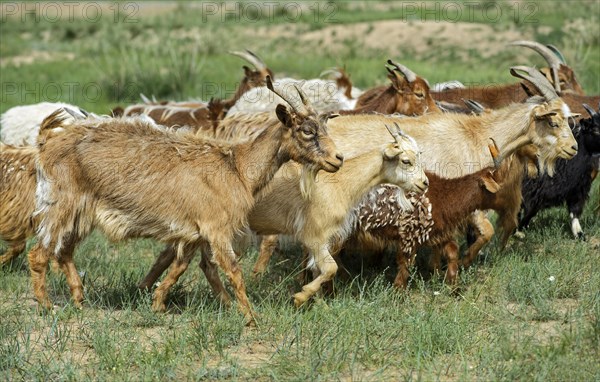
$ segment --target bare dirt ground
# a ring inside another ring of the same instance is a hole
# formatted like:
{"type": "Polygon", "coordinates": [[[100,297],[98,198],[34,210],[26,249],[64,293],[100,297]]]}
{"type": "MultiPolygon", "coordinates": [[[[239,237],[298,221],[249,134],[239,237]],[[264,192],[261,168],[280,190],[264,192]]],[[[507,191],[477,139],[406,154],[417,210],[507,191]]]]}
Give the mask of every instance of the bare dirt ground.
{"type": "Polygon", "coordinates": [[[333,54],[339,53],[350,44],[360,47],[369,47],[369,50],[401,57],[403,53],[409,52],[417,58],[431,54],[433,50],[441,52],[455,50],[462,59],[468,59],[469,50],[475,50],[483,57],[490,57],[506,49],[507,42],[519,39],[531,39],[532,37],[516,30],[495,30],[489,25],[473,23],[458,23],[429,21],[419,22],[396,20],[385,20],[380,21],[345,24],[334,24],[318,30],[310,31],[304,31],[302,25],[278,25],[256,29],[257,37],[268,39],[279,38],[293,38],[310,45],[318,47],[333,54]]]}

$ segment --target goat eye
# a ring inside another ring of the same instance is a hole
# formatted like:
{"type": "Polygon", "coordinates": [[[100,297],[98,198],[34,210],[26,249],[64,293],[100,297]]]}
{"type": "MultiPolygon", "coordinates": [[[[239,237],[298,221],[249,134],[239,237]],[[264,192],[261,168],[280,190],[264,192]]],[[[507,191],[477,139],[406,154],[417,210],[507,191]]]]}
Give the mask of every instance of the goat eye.
{"type": "Polygon", "coordinates": [[[314,137],[315,133],[313,131],[305,129],[302,130],[302,135],[307,138],[311,138],[314,137]]]}
{"type": "Polygon", "coordinates": [[[411,165],[411,161],[408,159],[402,159],[402,163],[406,165],[411,165]]]}
{"type": "Polygon", "coordinates": [[[415,93],[416,97],[420,98],[424,98],[424,94],[420,93],[415,93]]]}
{"type": "Polygon", "coordinates": [[[557,128],[558,126],[559,125],[555,122],[550,122],[549,125],[554,128],[557,128]]]}

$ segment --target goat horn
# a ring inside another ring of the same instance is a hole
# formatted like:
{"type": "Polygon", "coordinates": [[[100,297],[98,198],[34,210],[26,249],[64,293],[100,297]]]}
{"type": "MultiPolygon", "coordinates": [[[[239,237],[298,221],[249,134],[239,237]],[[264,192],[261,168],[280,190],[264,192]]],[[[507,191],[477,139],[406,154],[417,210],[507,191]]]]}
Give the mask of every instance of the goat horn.
{"type": "Polygon", "coordinates": [[[393,66],[397,70],[402,73],[408,82],[414,82],[417,78],[416,74],[405,66],[401,64],[396,63],[390,59],[388,59],[387,63],[393,66]]]}
{"type": "Polygon", "coordinates": [[[546,47],[550,49],[558,57],[562,63],[566,65],[566,61],[564,56],[559,50],[557,47],[551,44],[546,44],[546,47]]]}
{"type": "Polygon", "coordinates": [[[341,71],[337,68],[330,68],[320,73],[319,77],[322,77],[320,78],[330,75],[334,75],[332,76],[336,79],[338,79],[342,77],[342,75],[341,71]]]}
{"type": "Polygon", "coordinates": [[[229,51],[230,54],[237,56],[245,60],[254,66],[257,70],[261,71],[267,69],[267,67],[265,63],[255,54],[251,51],[247,49],[246,50],[245,52],[237,51],[229,51]]]}
{"type": "Polygon", "coordinates": [[[398,73],[389,67],[387,66],[385,66],[385,67],[389,74],[394,75],[396,78],[397,74],[395,73],[398,73]]]}
{"type": "Polygon", "coordinates": [[[597,115],[596,111],[588,105],[584,103],[582,105],[588,113],[592,118],[596,116],[594,115],[597,115]]]}
{"type": "Polygon", "coordinates": [[[317,114],[313,108],[310,102],[305,94],[302,90],[302,89],[297,86],[297,84],[294,84],[294,86],[299,95],[300,98],[307,112],[313,114],[317,114]]]}
{"type": "Polygon", "coordinates": [[[85,117],[85,115],[81,114],[70,108],[66,107],[64,107],[63,110],[77,120],[84,119],[85,117]]]}
{"type": "Polygon", "coordinates": [[[398,132],[393,130],[392,129],[389,125],[385,124],[385,126],[388,131],[397,143],[399,141],[398,132]]]}
{"type": "Polygon", "coordinates": [[[489,137],[490,143],[488,144],[488,148],[493,159],[494,165],[497,170],[499,168],[502,161],[502,157],[500,155],[500,151],[494,139],[490,137],[490,139],[489,137]]]}
{"type": "Polygon", "coordinates": [[[526,80],[530,82],[539,90],[546,100],[546,101],[550,101],[559,97],[545,76],[542,75],[537,69],[525,66],[516,66],[510,68],[510,73],[514,76],[526,80]],[[528,73],[527,75],[517,72],[520,71],[524,71],[528,73]]]}
{"type": "Polygon", "coordinates": [[[295,100],[286,96],[281,92],[275,89],[271,78],[268,74],[266,77],[266,85],[268,89],[277,95],[290,105],[295,112],[305,117],[307,114],[303,104],[302,105],[295,100]]]}
{"type": "Polygon", "coordinates": [[[401,129],[397,122],[394,122],[394,124],[396,128],[397,133],[399,137],[403,137],[408,138],[408,137],[401,129]]]}
{"type": "Polygon", "coordinates": [[[140,93],[140,97],[145,104],[150,104],[151,102],[149,98],[148,100],[148,96],[147,98],[143,93],[140,93]]]}
{"type": "Polygon", "coordinates": [[[91,114],[85,110],[85,109],[78,107],[80,108],[78,108],[82,115],[83,114],[86,118],[91,114]]]}
{"type": "Polygon", "coordinates": [[[468,108],[476,114],[481,114],[485,111],[485,107],[480,103],[474,100],[470,99],[462,99],[462,101],[466,104],[468,108]]]}
{"type": "Polygon", "coordinates": [[[547,62],[551,69],[554,83],[554,88],[556,92],[560,92],[560,81],[558,77],[558,68],[560,67],[561,63],[560,59],[557,56],[554,51],[540,43],[534,41],[518,40],[520,41],[515,41],[509,44],[511,45],[528,47],[528,48],[532,49],[541,55],[547,62]]]}

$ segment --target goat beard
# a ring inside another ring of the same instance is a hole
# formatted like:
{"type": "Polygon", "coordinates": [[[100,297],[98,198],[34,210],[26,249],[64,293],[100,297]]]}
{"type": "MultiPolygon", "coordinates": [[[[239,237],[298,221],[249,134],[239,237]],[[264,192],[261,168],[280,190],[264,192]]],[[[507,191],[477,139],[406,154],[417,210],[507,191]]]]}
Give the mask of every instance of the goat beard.
{"type": "Polygon", "coordinates": [[[310,166],[304,165],[306,166],[302,166],[300,177],[300,189],[302,197],[306,200],[310,200],[314,188],[316,183],[316,178],[318,170],[314,166],[310,166]]]}
{"type": "Polygon", "coordinates": [[[397,201],[402,210],[407,212],[411,212],[414,210],[414,206],[409,199],[408,199],[404,190],[402,187],[398,187],[396,194],[397,194],[397,201]]]}
{"type": "Polygon", "coordinates": [[[540,169],[542,174],[547,173],[551,177],[554,175],[557,158],[551,150],[545,150],[541,152],[538,158],[538,166],[540,169]]]}

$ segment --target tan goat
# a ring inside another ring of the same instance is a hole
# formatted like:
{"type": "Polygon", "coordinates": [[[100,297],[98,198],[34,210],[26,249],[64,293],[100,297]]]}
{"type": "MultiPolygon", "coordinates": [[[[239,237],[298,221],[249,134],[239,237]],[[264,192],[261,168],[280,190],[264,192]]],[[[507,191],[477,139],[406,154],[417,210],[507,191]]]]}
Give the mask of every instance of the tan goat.
{"type": "Polygon", "coordinates": [[[34,235],[36,225],[32,217],[35,207],[36,173],[35,161],[38,149],[28,146],[16,147],[0,143],[0,238],[6,241],[9,246],[7,252],[0,257],[0,265],[7,263],[24,251],[26,246],[26,240],[34,235]]]}
{"type": "Polygon", "coordinates": [[[307,104],[292,102],[293,111],[282,105],[277,106],[276,113],[280,123],[270,125],[254,140],[236,144],[220,142],[185,133],[169,132],[144,122],[126,119],[78,121],[68,126],[58,112],[44,121],[38,142],[39,149],[37,209],[41,219],[37,244],[28,255],[35,297],[43,306],[50,307],[45,281],[46,267],[50,257],[55,256],[67,278],[75,305],[80,305],[83,298],[82,285],[73,262],[73,252],[76,246],[95,227],[99,228],[111,239],[116,241],[131,237],[151,237],[177,246],[177,257],[166,278],[154,294],[153,308],[158,311],[164,310],[166,293],[185,270],[198,247],[209,244],[213,258],[206,258],[210,251],[202,251],[208,268],[207,278],[218,277],[214,262],[223,270],[233,287],[241,310],[250,323],[253,319],[251,307],[246,294],[244,281],[231,244],[234,234],[243,227],[257,195],[261,193],[283,163],[295,160],[315,170],[336,171],[341,167],[343,159],[325,130],[326,116],[317,116],[307,104]]]}
{"type": "MultiPolygon", "coordinates": [[[[412,191],[421,193],[426,190],[428,183],[427,179],[421,168],[419,150],[415,141],[398,130],[390,130],[395,140],[391,144],[388,133],[383,124],[377,128],[387,135],[385,142],[352,158],[347,158],[342,169],[335,174],[320,174],[317,181],[304,190],[300,181],[305,172],[300,170],[297,165],[289,164],[282,167],[275,177],[268,191],[260,198],[249,216],[249,228],[260,234],[293,234],[308,250],[311,258],[310,265],[318,276],[294,295],[295,306],[300,306],[318,291],[322,283],[329,281],[336,274],[337,266],[330,254],[329,245],[339,238],[345,238],[352,230],[354,215],[352,211],[364,194],[373,186],[383,183],[391,183],[399,185],[398,202],[406,208],[410,209],[410,204],[403,193],[412,191]]],[[[152,285],[174,257],[173,250],[163,252],[142,283],[143,288],[152,285]]],[[[223,286],[215,280],[213,286],[214,291],[224,293],[223,286]]]]}

